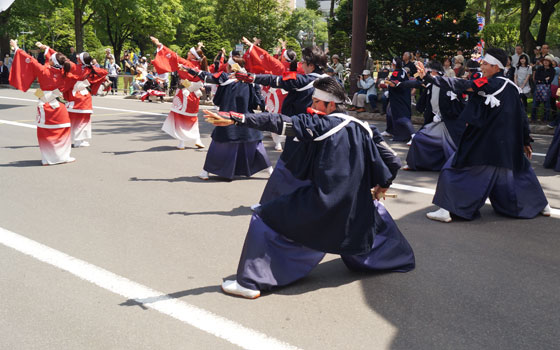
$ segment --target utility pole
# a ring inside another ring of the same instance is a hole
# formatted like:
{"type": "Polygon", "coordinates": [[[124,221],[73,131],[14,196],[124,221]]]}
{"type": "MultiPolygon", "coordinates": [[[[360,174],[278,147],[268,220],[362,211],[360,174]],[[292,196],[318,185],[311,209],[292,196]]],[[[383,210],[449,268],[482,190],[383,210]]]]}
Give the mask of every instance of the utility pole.
{"type": "Polygon", "coordinates": [[[353,0],[352,21],[352,38],[351,61],[350,90],[351,96],[357,91],[357,84],[358,78],[363,69],[366,46],[366,37],[368,17],[368,0],[353,0]]]}

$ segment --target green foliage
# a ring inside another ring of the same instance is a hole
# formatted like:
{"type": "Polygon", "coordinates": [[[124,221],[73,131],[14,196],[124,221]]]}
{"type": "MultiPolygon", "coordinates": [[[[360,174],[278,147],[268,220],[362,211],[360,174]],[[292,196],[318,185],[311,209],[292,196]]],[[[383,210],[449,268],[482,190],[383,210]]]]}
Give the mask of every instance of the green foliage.
{"type": "Polygon", "coordinates": [[[202,42],[204,44],[203,51],[209,60],[212,60],[221,50],[221,48],[225,48],[228,53],[231,49],[231,45],[223,36],[222,28],[217,24],[212,16],[207,16],[199,19],[195,29],[189,37],[186,45],[184,46],[183,51],[186,54],[191,47],[196,46],[198,42],[202,42]]]}
{"type": "Polygon", "coordinates": [[[293,37],[289,37],[285,39],[286,41],[286,47],[287,49],[291,49],[295,51],[297,55],[297,59],[298,61],[301,60],[302,54],[302,49],[298,41],[293,37]]]}
{"type": "Polygon", "coordinates": [[[320,4],[318,0],[305,0],[306,9],[318,12],[320,7],[320,4]]]}
{"type": "Polygon", "coordinates": [[[265,48],[271,48],[275,46],[278,38],[282,36],[282,24],[286,16],[286,7],[277,0],[248,0],[244,1],[234,0],[221,0],[217,2],[216,11],[216,22],[221,24],[224,31],[225,38],[232,44],[238,43],[243,36],[251,39],[256,37],[262,40],[261,46],[265,48]]]}
{"type": "Polygon", "coordinates": [[[490,47],[495,47],[504,49],[507,51],[512,52],[519,41],[520,34],[519,25],[512,24],[508,23],[491,23],[486,25],[481,34],[486,43],[490,47]]]}
{"type": "Polygon", "coordinates": [[[342,31],[338,31],[333,34],[329,43],[329,53],[331,56],[335,54],[339,55],[342,62],[347,58],[349,58],[351,54],[351,40],[346,32],[342,31]]]}
{"type": "MultiPolygon", "coordinates": [[[[307,33],[314,32],[316,45],[321,45],[328,40],[327,24],[322,17],[314,11],[309,9],[295,9],[286,21],[283,29],[286,36],[293,37],[297,37],[300,30],[307,32],[307,33]]],[[[310,46],[312,43],[312,38],[308,37],[304,42],[304,46],[310,46]]]]}
{"type": "MultiPolygon", "coordinates": [[[[466,0],[436,0],[412,2],[407,0],[368,0],[367,48],[373,52],[374,56],[388,58],[394,55],[400,55],[405,51],[412,51],[419,50],[440,56],[448,55],[459,48],[469,50],[476,45],[477,24],[474,15],[465,13],[466,0]],[[445,9],[444,13],[441,9],[445,9]]],[[[336,12],[336,16],[331,25],[331,32],[342,30],[351,38],[352,27],[352,0],[341,0],[340,5],[336,12]]]]}

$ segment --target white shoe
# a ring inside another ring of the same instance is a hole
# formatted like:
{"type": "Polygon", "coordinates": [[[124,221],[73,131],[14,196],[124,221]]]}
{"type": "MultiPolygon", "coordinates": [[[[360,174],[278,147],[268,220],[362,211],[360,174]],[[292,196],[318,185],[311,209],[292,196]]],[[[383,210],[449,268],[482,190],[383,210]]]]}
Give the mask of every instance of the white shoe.
{"type": "Polygon", "coordinates": [[[439,221],[447,223],[452,221],[452,219],[450,215],[450,212],[442,208],[441,208],[436,211],[427,213],[426,216],[430,219],[432,220],[439,221]]]}
{"type": "Polygon", "coordinates": [[[411,146],[413,138],[415,137],[415,134],[413,134],[412,133],[411,138],[406,144],[407,146],[411,146]]]}
{"type": "Polygon", "coordinates": [[[76,148],[81,147],[88,147],[90,146],[89,142],[88,142],[84,140],[82,141],[77,141],[74,143],[74,147],[76,148]]]}
{"type": "Polygon", "coordinates": [[[551,215],[551,208],[549,204],[547,204],[545,208],[541,211],[541,213],[543,216],[550,217],[551,215]]]}
{"type": "Polygon", "coordinates": [[[386,131],[383,131],[381,134],[381,136],[386,137],[391,137],[394,136],[386,131]]]}
{"type": "Polygon", "coordinates": [[[283,149],[281,143],[277,143],[274,148],[276,151],[282,151],[283,149]]]}
{"type": "Polygon", "coordinates": [[[204,180],[208,180],[209,178],[209,174],[208,172],[203,170],[198,176],[200,179],[204,180]]]}
{"type": "Polygon", "coordinates": [[[256,211],[254,210],[262,205],[259,203],[251,205],[250,209],[253,211],[256,211]]]}
{"type": "Polygon", "coordinates": [[[184,150],[185,149],[185,145],[184,141],[181,140],[179,143],[179,144],[176,148],[180,150],[184,150]]]}
{"type": "Polygon", "coordinates": [[[195,146],[200,149],[205,148],[205,146],[201,141],[199,138],[195,143],[195,146]]]}
{"type": "Polygon", "coordinates": [[[244,298],[251,299],[255,299],[260,297],[260,290],[254,290],[246,288],[238,284],[238,282],[234,280],[227,280],[222,283],[221,287],[224,293],[232,295],[240,296],[244,298]]]}
{"type": "Polygon", "coordinates": [[[402,168],[402,170],[411,170],[411,169],[408,165],[404,165],[402,168]]]}
{"type": "Polygon", "coordinates": [[[271,166],[270,165],[267,169],[267,172],[270,174],[268,175],[272,175],[274,168],[271,166]]]}

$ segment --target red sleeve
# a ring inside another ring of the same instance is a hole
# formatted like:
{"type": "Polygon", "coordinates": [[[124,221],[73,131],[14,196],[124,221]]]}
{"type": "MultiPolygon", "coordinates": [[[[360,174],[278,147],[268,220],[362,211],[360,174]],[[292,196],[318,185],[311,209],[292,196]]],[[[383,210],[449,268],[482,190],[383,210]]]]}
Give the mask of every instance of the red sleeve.
{"type": "Polygon", "coordinates": [[[165,46],[163,44],[161,48],[157,53],[155,59],[151,61],[158,74],[161,74],[169,72],[178,71],[178,55],[174,52],[165,46]]]}
{"type": "Polygon", "coordinates": [[[253,73],[260,74],[267,74],[280,75],[286,70],[284,65],[278,60],[271,56],[268,52],[257,46],[253,45],[250,50],[245,53],[244,58],[246,62],[246,66],[247,70],[253,73]]]}
{"type": "Polygon", "coordinates": [[[97,93],[99,88],[104,81],[106,81],[106,76],[107,78],[108,72],[104,69],[99,68],[95,67],[91,67],[95,73],[90,74],[88,78],[89,83],[90,81],[91,87],[91,91],[95,94],[97,93]]]}
{"type": "Polygon", "coordinates": [[[31,56],[22,50],[18,48],[13,59],[9,79],[10,85],[22,91],[27,91],[40,72],[44,69],[48,69],[38,62],[31,56]]]}

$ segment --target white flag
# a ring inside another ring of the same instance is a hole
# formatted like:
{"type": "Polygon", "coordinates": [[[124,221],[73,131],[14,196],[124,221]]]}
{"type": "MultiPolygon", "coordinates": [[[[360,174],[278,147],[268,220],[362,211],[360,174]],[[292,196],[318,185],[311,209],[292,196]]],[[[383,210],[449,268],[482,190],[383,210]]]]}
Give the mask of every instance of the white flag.
{"type": "Polygon", "coordinates": [[[15,0],[0,0],[0,12],[2,12],[9,8],[14,1],[15,0]]]}

